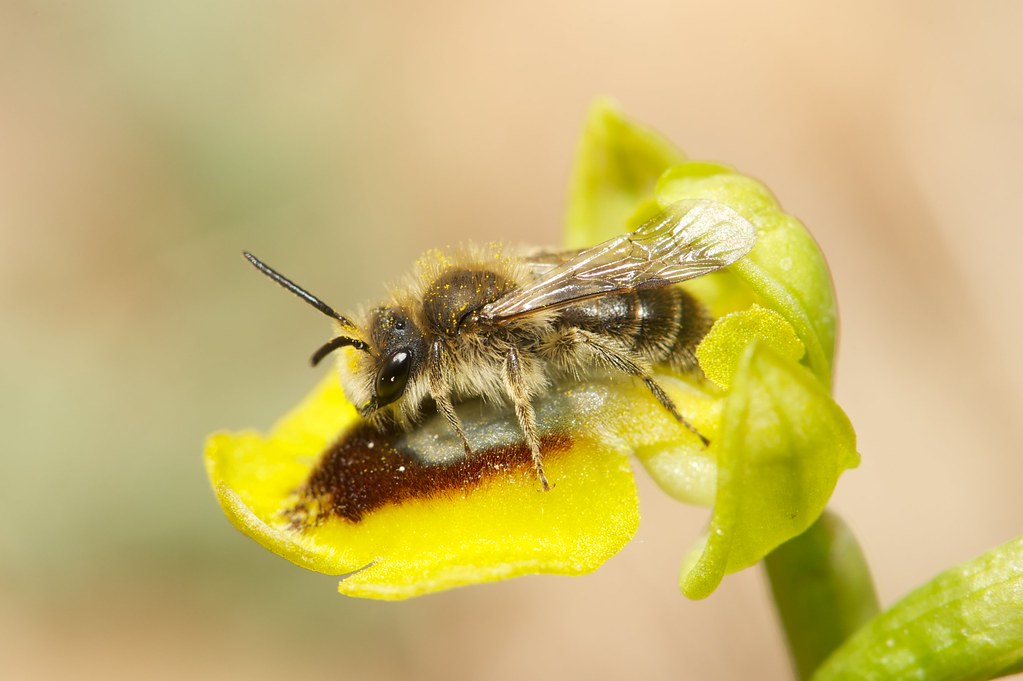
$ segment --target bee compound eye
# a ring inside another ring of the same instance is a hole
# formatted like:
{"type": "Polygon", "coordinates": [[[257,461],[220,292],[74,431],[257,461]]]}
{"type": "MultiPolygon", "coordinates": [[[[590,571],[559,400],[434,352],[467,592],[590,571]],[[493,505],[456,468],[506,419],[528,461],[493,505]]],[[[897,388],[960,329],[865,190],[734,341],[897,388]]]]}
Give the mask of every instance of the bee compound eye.
{"type": "Polygon", "coordinates": [[[385,360],[378,374],[376,385],[376,394],[378,407],[388,404],[399,398],[405,389],[411,368],[412,360],[412,352],[408,349],[401,349],[390,354],[385,360]]]}

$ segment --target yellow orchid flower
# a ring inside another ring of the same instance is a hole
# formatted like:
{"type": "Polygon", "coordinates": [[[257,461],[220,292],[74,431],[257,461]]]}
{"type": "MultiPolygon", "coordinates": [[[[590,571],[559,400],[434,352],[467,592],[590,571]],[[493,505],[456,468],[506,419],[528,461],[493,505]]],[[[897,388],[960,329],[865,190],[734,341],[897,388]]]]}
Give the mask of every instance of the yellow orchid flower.
{"type": "Polygon", "coordinates": [[[692,599],[707,596],[726,574],[754,565],[774,548],[807,529],[820,515],[842,471],[858,464],[852,427],[829,393],[835,334],[834,302],[826,263],[800,222],[782,212],[764,186],[722,165],[691,162],[658,135],[626,120],[610,104],[597,103],[586,125],[572,187],[566,242],[575,248],[613,237],[662,208],[683,199],[714,199],[742,214],[758,230],[758,243],[748,256],[727,269],[684,284],[719,318],[696,352],[706,378],[658,373],[657,378],[686,418],[712,442],[709,448],[676,422],[641,383],[607,378],[567,384],[535,401],[547,471],[555,486],[542,491],[513,413],[484,403],[461,409],[470,441],[486,444],[468,458],[443,417],[428,418],[411,431],[380,432],[361,422],[333,374],[268,433],[215,434],[207,441],[205,457],[208,474],[225,513],[235,526],[275,553],[309,569],[343,576],[338,589],[349,596],[400,599],[463,585],[535,573],[582,574],[596,569],[632,537],[640,520],[629,455],[634,455],[663,489],[677,499],[714,507],[707,533],[683,561],[680,589],[692,599]]]}

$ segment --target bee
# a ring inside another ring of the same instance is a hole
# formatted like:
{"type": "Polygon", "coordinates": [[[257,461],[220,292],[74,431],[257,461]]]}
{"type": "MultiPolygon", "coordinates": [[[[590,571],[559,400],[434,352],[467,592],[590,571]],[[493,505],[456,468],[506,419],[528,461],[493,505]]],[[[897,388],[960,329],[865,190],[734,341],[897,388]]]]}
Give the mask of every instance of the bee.
{"type": "Polygon", "coordinates": [[[408,430],[432,403],[449,424],[470,457],[473,451],[455,407],[461,402],[473,398],[511,403],[544,490],[551,488],[544,471],[538,425],[532,402],[535,396],[558,387],[560,381],[597,371],[625,374],[643,382],[666,410],[705,444],[710,444],[679,411],[652,374],[654,365],[665,365],[679,373],[699,372],[694,350],[713,322],[707,311],[692,295],[674,284],[724,268],[749,253],[756,241],[756,229],[733,209],[709,200],[686,200],[671,205],[633,231],[584,250],[518,256],[505,249],[465,248],[452,254],[433,252],[424,257],[404,284],[392,290],[388,300],[348,318],[249,253],[243,255],[262,273],[333,320],[338,333],[311,355],[314,366],[337,349],[352,348],[339,363],[343,390],[362,416],[378,427],[391,423],[408,430]]]}

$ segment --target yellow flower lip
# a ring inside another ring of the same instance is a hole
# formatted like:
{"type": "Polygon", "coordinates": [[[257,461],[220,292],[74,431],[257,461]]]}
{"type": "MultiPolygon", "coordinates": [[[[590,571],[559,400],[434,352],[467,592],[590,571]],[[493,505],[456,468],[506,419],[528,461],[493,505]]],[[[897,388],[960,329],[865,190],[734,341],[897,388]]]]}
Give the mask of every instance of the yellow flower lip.
{"type": "Polygon", "coordinates": [[[638,503],[626,449],[611,446],[597,434],[597,425],[615,392],[591,387],[567,390],[538,402],[538,413],[551,416],[542,437],[545,467],[555,487],[543,492],[512,413],[489,405],[465,410],[464,426],[477,451],[467,458],[443,417],[433,416],[409,432],[378,432],[356,418],[352,406],[345,401],[336,376],[328,376],[312,394],[266,436],[250,433],[212,435],[206,446],[206,468],[224,512],[236,527],[275,553],[308,569],[344,576],[338,589],[347,595],[398,600],[461,585],[536,573],[581,574],[594,570],[627,543],[638,527],[638,503]]]}

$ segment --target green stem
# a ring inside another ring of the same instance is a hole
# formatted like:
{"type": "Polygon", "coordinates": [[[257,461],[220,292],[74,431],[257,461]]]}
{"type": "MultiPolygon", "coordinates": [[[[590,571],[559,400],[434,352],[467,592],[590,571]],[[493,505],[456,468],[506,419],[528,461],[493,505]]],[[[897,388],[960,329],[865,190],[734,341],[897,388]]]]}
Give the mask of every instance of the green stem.
{"type": "Polygon", "coordinates": [[[809,679],[817,667],[847,638],[878,612],[879,606],[867,564],[858,543],[844,522],[835,514],[826,511],[806,532],[780,546],[765,558],[765,565],[776,607],[785,631],[790,652],[799,679],[809,679]]]}

